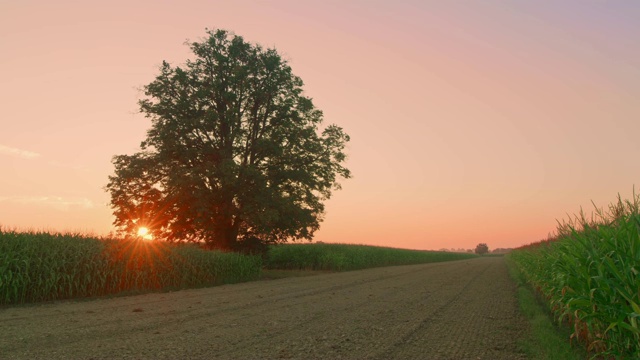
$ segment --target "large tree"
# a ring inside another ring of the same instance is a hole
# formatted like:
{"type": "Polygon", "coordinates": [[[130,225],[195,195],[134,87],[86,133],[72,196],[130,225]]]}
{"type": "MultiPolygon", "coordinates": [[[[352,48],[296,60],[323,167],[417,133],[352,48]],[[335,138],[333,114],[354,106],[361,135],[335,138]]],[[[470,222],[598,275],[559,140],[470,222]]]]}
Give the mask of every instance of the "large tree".
{"type": "Polygon", "coordinates": [[[323,218],[324,210],[323,201],[331,196],[332,190],[340,188],[338,177],[350,178],[350,171],[343,166],[346,156],[343,150],[350,137],[337,125],[322,126],[323,115],[303,93],[301,79],[293,74],[290,67],[274,49],[265,49],[224,30],[207,30],[207,39],[189,44],[195,58],[187,61],[182,67],[163,62],[159,74],[154,81],[144,87],[146,97],[139,102],[140,110],[153,123],[137,154],[114,156],[115,174],[110,177],[107,187],[115,217],[114,224],[122,234],[135,234],[139,226],[147,227],[155,238],[171,241],[205,242],[209,247],[227,250],[241,249],[243,245],[276,243],[299,239],[311,239],[323,218]]]}

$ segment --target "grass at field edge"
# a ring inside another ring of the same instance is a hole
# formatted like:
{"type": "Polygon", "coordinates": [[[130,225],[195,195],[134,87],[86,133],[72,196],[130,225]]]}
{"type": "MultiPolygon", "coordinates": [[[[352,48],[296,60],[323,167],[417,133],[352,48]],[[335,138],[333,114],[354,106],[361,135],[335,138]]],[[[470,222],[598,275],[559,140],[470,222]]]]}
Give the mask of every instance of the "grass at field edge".
{"type": "Polygon", "coordinates": [[[569,330],[558,327],[554,322],[549,311],[536,297],[533,290],[526,282],[523,276],[512,261],[506,255],[505,259],[510,275],[517,285],[517,294],[520,310],[527,320],[530,330],[528,336],[519,342],[519,346],[529,359],[538,360],[545,360],[549,359],[560,360],[569,360],[588,359],[585,349],[572,347],[568,340],[570,334],[569,330]]]}

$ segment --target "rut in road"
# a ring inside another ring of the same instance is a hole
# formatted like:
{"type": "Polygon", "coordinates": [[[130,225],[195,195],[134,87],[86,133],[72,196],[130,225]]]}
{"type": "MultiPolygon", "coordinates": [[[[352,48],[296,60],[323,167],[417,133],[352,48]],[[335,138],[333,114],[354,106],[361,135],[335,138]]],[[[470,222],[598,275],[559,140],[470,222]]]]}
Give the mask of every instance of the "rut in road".
{"type": "Polygon", "coordinates": [[[501,256],[452,262],[383,268],[222,286],[212,288],[88,301],[58,303],[0,309],[0,357],[4,359],[21,358],[65,359],[70,358],[167,358],[245,359],[249,358],[290,359],[521,359],[516,343],[527,331],[518,310],[515,289],[501,256]]]}

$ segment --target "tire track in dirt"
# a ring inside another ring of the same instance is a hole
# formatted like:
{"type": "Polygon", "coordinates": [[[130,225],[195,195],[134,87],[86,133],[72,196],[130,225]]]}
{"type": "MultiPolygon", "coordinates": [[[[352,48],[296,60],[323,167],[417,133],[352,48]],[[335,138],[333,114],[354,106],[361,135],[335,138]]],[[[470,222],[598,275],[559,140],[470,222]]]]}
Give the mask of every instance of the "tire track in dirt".
{"type": "MultiPolygon", "coordinates": [[[[318,286],[320,288],[311,288],[303,283],[287,289],[286,293],[268,296],[247,297],[240,286],[228,286],[224,295],[231,296],[241,293],[243,298],[251,298],[250,302],[225,305],[230,302],[222,301],[220,305],[226,306],[207,309],[205,313],[196,310],[202,307],[196,307],[195,312],[192,305],[179,310],[179,322],[187,322],[204,316],[209,317],[219,316],[223,313],[236,312],[251,308],[260,308],[264,303],[279,302],[285,299],[289,301],[274,309],[270,309],[271,313],[297,304],[291,300],[305,299],[324,292],[333,291],[354,287],[368,283],[384,281],[388,279],[405,276],[421,269],[406,268],[374,278],[364,278],[357,277],[352,280],[335,285],[331,284],[318,286]]],[[[101,312],[121,312],[130,309],[137,309],[163,306],[170,302],[171,296],[162,296],[157,300],[151,300],[143,295],[128,298],[124,301],[114,301],[103,303],[100,308],[101,312]]],[[[78,323],[74,330],[78,333],[92,333],[99,336],[108,337],[114,335],[112,330],[121,319],[115,318],[83,325],[80,321],[72,320],[78,323]]],[[[57,309],[53,312],[38,312],[37,321],[55,323],[57,319],[75,315],[77,312],[72,305],[68,311],[57,309]]],[[[188,291],[183,292],[185,296],[180,297],[180,302],[187,302],[192,300],[193,304],[203,304],[197,300],[201,297],[196,290],[195,294],[188,291]]],[[[9,325],[13,322],[29,320],[36,321],[36,315],[30,316],[14,317],[7,319],[5,325],[9,325]]],[[[44,339],[39,346],[44,347],[57,347],[57,342],[44,339]]],[[[67,344],[75,342],[82,342],[82,338],[66,339],[67,344]]],[[[141,325],[134,326],[132,330],[142,330],[147,326],[141,325]]],[[[176,310],[170,310],[162,315],[170,315],[175,314],[176,310]]],[[[168,319],[156,319],[156,322],[164,322],[168,319]]],[[[89,314],[94,314],[93,310],[87,310],[89,314]]],[[[251,314],[239,318],[255,316],[251,314]]]]}
{"type": "Polygon", "coordinates": [[[419,337],[419,334],[425,332],[429,327],[433,325],[434,314],[439,314],[458,303],[456,302],[474,282],[486,272],[489,267],[487,266],[467,281],[461,289],[449,301],[433,311],[433,312],[426,315],[417,326],[403,336],[383,353],[380,356],[381,359],[388,359],[395,358],[403,352],[398,349],[404,347],[407,343],[411,343],[415,341],[415,339],[419,337]]]}
{"type": "Polygon", "coordinates": [[[517,310],[515,287],[509,278],[502,258],[482,258],[453,262],[385,268],[221,286],[212,288],[81,302],[67,302],[0,309],[0,359],[27,358],[58,359],[67,358],[95,359],[110,358],[214,358],[223,359],[270,358],[322,359],[331,358],[354,359],[412,358],[423,359],[520,359],[515,343],[525,330],[517,310]]]}
{"type": "Polygon", "coordinates": [[[402,343],[396,346],[397,351],[387,352],[380,358],[393,359],[422,358],[421,354],[429,354],[423,358],[446,359],[523,359],[524,355],[520,354],[516,346],[517,339],[525,332],[524,320],[519,312],[515,295],[515,287],[504,268],[495,265],[487,267],[471,279],[451,301],[424,319],[418,328],[407,335],[402,343]]]}

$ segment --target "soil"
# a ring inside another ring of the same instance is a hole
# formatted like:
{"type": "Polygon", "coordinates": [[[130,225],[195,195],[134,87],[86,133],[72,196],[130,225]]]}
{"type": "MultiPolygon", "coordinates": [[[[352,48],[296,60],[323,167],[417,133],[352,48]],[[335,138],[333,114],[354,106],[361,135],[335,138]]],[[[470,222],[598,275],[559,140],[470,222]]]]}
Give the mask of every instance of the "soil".
{"type": "Polygon", "coordinates": [[[503,257],[486,257],[452,262],[383,268],[261,281],[208,288],[85,301],[71,301],[4,308],[0,309],[0,359],[350,359],[524,359],[516,343],[526,332],[526,323],[519,313],[514,284],[508,275],[503,257]]]}

